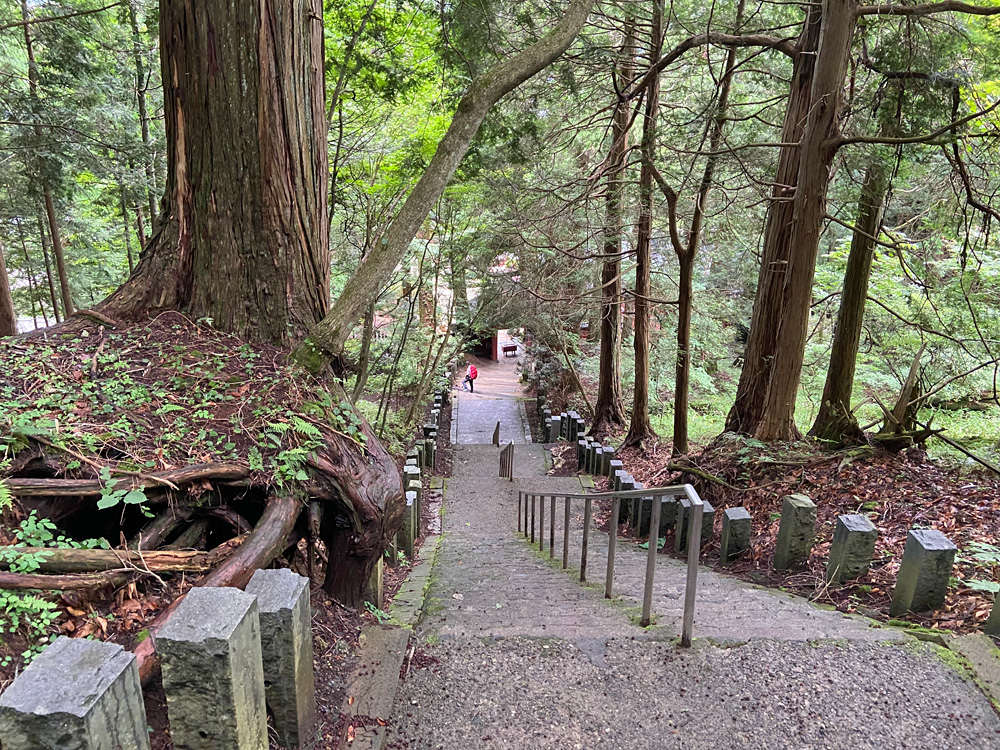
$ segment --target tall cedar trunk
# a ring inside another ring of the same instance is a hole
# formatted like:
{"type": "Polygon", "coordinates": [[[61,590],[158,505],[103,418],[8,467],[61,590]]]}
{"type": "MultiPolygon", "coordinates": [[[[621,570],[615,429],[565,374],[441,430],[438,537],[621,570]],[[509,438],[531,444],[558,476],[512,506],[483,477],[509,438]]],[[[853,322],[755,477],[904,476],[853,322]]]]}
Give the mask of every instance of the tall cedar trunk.
{"type": "Polygon", "coordinates": [[[0,241],[0,336],[11,336],[17,334],[17,322],[5,258],[3,245],[0,241]]]}
{"type": "MultiPolygon", "coordinates": [[[[786,268],[789,262],[793,208],[792,199],[795,194],[800,162],[798,146],[784,146],[780,151],[764,235],[763,248],[749,336],[735,402],[727,418],[726,431],[753,433],[762,418],[764,401],[778,339],[777,332],[786,268]]],[[[782,143],[797,144],[801,138],[810,108],[810,99],[823,15],[821,5],[809,6],[797,47],[781,137],[782,143]]]]}
{"type": "Polygon", "coordinates": [[[325,140],[322,7],[319,0],[298,0],[288,3],[164,0],[160,7],[160,37],[165,129],[168,143],[167,174],[163,214],[131,277],[101,307],[114,318],[138,318],[160,309],[178,309],[249,340],[296,345],[328,310],[330,265],[327,226],[327,162],[325,140]]]}
{"type": "Polygon", "coordinates": [[[311,331],[309,338],[296,352],[297,360],[314,372],[322,371],[335,356],[339,355],[354,325],[401,260],[431,208],[438,200],[471,144],[484,118],[498,100],[556,60],[570,45],[585,23],[595,0],[572,0],[561,19],[551,31],[524,50],[507,58],[474,80],[460,102],[448,130],[442,138],[427,168],[393,220],[386,234],[384,243],[363,259],[324,320],[311,331]]]}
{"type": "MultiPolygon", "coordinates": [[[[147,181],[146,194],[151,221],[155,221],[156,215],[156,180],[153,151],[150,133],[148,109],[146,100],[147,76],[142,50],[141,38],[135,4],[137,0],[128,0],[128,10],[130,27],[133,38],[133,60],[136,71],[136,96],[139,114],[140,129],[144,150],[144,169],[147,181]]],[[[140,214],[139,222],[143,221],[140,214]]]]}
{"type": "MultiPolygon", "coordinates": [[[[727,52],[723,75],[719,87],[717,107],[709,138],[709,151],[695,205],[686,248],[676,244],[679,266],[677,350],[675,368],[675,394],[672,456],[684,455],[689,451],[688,432],[688,421],[691,355],[691,324],[693,312],[693,284],[694,264],[700,244],[708,199],[714,180],[714,175],[728,110],[728,102],[736,60],[736,48],[731,46],[727,52]]],[[[742,22],[745,0],[740,0],[737,9],[735,24],[737,29],[742,22]]]]}
{"type": "Polygon", "coordinates": [[[812,290],[820,238],[826,217],[826,197],[829,185],[831,165],[837,148],[838,122],[849,54],[857,21],[852,0],[826,0],[819,48],[811,95],[811,105],[800,149],[800,165],[794,202],[790,242],[791,249],[780,305],[780,314],[776,317],[778,346],[775,351],[760,420],[753,434],[759,440],[791,440],[799,435],[794,421],[796,400],[807,339],[812,299],[812,290]]]}
{"type": "MultiPolygon", "coordinates": [[[[628,129],[630,117],[628,102],[618,99],[612,122],[612,143],[608,158],[608,174],[605,210],[603,260],[601,278],[602,289],[598,391],[592,431],[596,433],[610,426],[622,426],[625,421],[625,410],[621,384],[622,302],[621,264],[623,224],[622,209],[625,182],[623,173],[628,145],[628,129]]],[[[634,73],[635,20],[628,19],[622,50],[622,66],[615,89],[622,91],[627,89],[634,73]]]]}
{"type": "MultiPolygon", "coordinates": [[[[637,231],[636,256],[634,358],[634,397],[629,430],[623,445],[641,445],[645,440],[656,437],[649,416],[649,369],[651,270],[651,245],[653,189],[653,171],[655,163],[656,131],[658,115],[660,77],[658,73],[649,77],[646,99],[641,145],[642,159],[639,189],[640,212],[637,231]]],[[[658,61],[662,44],[663,0],[654,0],[650,34],[650,64],[658,61]]]]}
{"type": "Polygon", "coordinates": [[[810,434],[818,438],[844,445],[864,441],[864,436],[851,409],[851,402],[857,357],[862,331],[871,265],[881,224],[882,212],[890,180],[888,164],[876,155],[867,169],[858,204],[858,213],[849,253],[829,365],[821,405],[810,434]]]}
{"type": "Polygon", "coordinates": [[[50,299],[54,317],[57,323],[61,322],[60,309],[55,287],[50,258],[48,251],[48,245],[43,222],[40,215],[37,221],[46,273],[50,299]]]}
{"type": "MultiPolygon", "coordinates": [[[[60,230],[55,211],[50,183],[41,168],[38,177],[41,183],[44,204],[60,286],[63,309],[63,316],[67,318],[75,312],[70,290],[60,230]]],[[[35,122],[34,129],[36,138],[41,142],[42,136],[40,120],[40,106],[38,92],[38,73],[29,21],[31,20],[27,0],[21,0],[22,19],[24,22],[23,31],[28,62],[28,74],[29,90],[35,122]]]]}

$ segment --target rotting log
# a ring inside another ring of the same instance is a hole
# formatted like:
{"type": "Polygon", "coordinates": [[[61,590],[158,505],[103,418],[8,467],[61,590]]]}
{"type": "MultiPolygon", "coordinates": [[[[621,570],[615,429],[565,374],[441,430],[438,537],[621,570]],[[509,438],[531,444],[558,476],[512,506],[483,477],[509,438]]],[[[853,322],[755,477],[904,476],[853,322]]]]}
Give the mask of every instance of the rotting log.
{"type": "Polygon", "coordinates": [[[86,589],[95,589],[110,585],[119,585],[128,579],[128,573],[99,573],[55,575],[46,575],[23,573],[0,572],[0,589],[19,590],[64,591],[86,589]]]}
{"type": "MultiPolygon", "coordinates": [[[[288,545],[288,540],[294,529],[302,504],[292,496],[276,497],[271,496],[262,516],[253,531],[233,553],[206,575],[196,582],[195,586],[233,587],[244,588],[256,570],[270,564],[288,545]]],[[[155,651],[155,635],[183,599],[183,594],[157,615],[147,628],[150,636],[141,641],[134,650],[142,684],[146,685],[159,672],[159,660],[155,651]]]]}
{"type": "MultiPolygon", "coordinates": [[[[27,478],[9,478],[4,481],[17,498],[60,498],[69,497],[76,498],[99,497],[105,485],[99,480],[81,479],[27,478]]],[[[169,482],[179,486],[201,481],[236,481],[248,477],[250,472],[248,468],[234,464],[220,463],[205,463],[167,471],[149,472],[149,479],[169,482]]],[[[149,481],[144,481],[141,477],[120,477],[114,488],[119,489],[132,489],[149,485],[149,481]]]]}
{"type": "Polygon", "coordinates": [[[139,552],[132,550],[78,549],[15,547],[0,547],[0,568],[9,569],[10,560],[20,556],[29,555],[35,558],[38,566],[36,570],[42,573],[76,573],[97,572],[130,568],[162,572],[205,572],[233,553],[231,548],[224,547],[210,552],[169,550],[139,552]]]}

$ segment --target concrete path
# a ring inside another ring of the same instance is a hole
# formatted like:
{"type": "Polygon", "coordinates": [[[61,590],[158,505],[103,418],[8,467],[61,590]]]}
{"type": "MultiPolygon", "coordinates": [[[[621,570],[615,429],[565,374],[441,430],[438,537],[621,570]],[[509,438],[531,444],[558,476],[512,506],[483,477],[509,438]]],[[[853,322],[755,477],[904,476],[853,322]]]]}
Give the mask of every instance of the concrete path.
{"type": "MultiPolygon", "coordinates": [[[[546,477],[546,453],[541,445],[516,445],[514,483],[497,478],[498,450],[490,445],[456,444],[453,475],[446,484],[444,533],[423,617],[417,629],[417,648],[405,674],[387,736],[388,747],[457,750],[505,748],[815,748],[1000,748],[1000,720],[979,690],[938,656],[936,648],[901,637],[896,630],[873,628],[868,621],[813,607],[808,602],[701,570],[694,648],[681,650],[674,642],[683,594],[681,563],[662,555],[658,560],[655,611],[660,625],[645,631],[634,624],[646,555],[637,548],[619,547],[618,600],[603,599],[603,565],[606,537],[593,533],[589,569],[600,586],[581,586],[577,574],[560,570],[561,540],[557,541],[556,562],[523,541],[516,533],[517,489],[557,493],[580,491],[577,477],[546,477]]],[[[492,424],[477,424],[470,407],[461,436],[492,433],[492,424]]],[[[579,549],[579,513],[571,518],[571,551],[579,549]]],[[[462,409],[475,401],[461,393],[462,409]]]]}
{"type": "Polygon", "coordinates": [[[461,384],[453,393],[452,434],[452,444],[491,444],[496,423],[500,421],[500,433],[501,445],[510,442],[521,444],[532,442],[519,382],[519,368],[522,357],[501,357],[501,361],[497,363],[470,357],[479,372],[474,385],[474,392],[463,391],[461,384]]]}

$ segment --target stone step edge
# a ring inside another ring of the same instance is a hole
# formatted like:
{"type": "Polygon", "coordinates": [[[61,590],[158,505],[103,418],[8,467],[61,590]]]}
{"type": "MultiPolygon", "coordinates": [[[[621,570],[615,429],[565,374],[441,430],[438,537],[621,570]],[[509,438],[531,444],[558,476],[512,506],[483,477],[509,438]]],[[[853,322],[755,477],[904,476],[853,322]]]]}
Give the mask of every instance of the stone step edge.
{"type": "Polygon", "coordinates": [[[349,726],[353,727],[354,739],[350,744],[351,750],[381,750],[386,738],[387,726],[392,717],[402,667],[408,651],[410,638],[422,612],[441,541],[441,535],[434,535],[426,538],[420,549],[421,561],[412,569],[395,597],[389,611],[392,618],[387,624],[367,626],[362,629],[359,661],[347,683],[344,702],[341,707],[341,716],[348,717],[343,726],[339,742],[344,746],[349,726]]]}

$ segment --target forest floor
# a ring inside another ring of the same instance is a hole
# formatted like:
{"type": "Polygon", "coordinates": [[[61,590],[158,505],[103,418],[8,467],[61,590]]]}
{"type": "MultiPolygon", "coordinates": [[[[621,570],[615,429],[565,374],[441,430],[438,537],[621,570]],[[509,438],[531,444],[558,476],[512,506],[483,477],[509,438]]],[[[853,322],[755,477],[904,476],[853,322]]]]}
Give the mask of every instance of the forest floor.
{"type": "MultiPolygon", "coordinates": [[[[95,480],[108,488],[99,501],[72,498],[49,501],[0,495],[0,546],[30,545],[67,548],[80,545],[114,547],[136,535],[155,515],[183,506],[208,525],[190,548],[205,550],[237,544],[234,528],[211,512],[226,507],[245,517],[239,523],[256,523],[264,503],[261,488],[302,476],[307,453],[322,439],[315,429],[335,429],[357,442],[358,426],[332,393],[295,374],[283,350],[251,345],[175,314],[166,314],[144,325],[112,329],[93,323],[69,336],[52,335],[0,341],[0,477],[95,480]],[[198,464],[224,464],[240,475],[238,481],[203,481],[168,495],[144,479],[149,473],[198,464]],[[147,486],[139,502],[122,501],[125,489],[141,481],[147,486]]],[[[14,593],[0,610],[0,692],[18,675],[28,658],[58,635],[94,638],[134,648],[156,616],[197,581],[197,574],[164,572],[148,576],[137,570],[122,584],[34,595],[14,593]]],[[[325,549],[318,539],[312,598],[316,688],[321,721],[333,727],[339,722],[345,682],[353,667],[362,625],[377,623],[383,612],[373,607],[358,611],[341,606],[320,588],[325,572],[325,549]]],[[[156,680],[144,694],[153,750],[171,748],[163,691],[156,680]]],[[[440,530],[440,494],[426,482],[419,542],[440,530]]],[[[450,474],[450,409],[443,410],[436,474],[450,474]]],[[[308,575],[308,544],[304,538],[274,563],[308,575]]],[[[415,560],[385,569],[386,609],[415,560]]],[[[402,448],[394,458],[402,466],[406,450],[421,434],[419,415],[409,436],[393,436],[402,448]]],[[[399,388],[393,407],[406,410],[413,398],[399,388]]],[[[159,542],[173,545],[183,525],[159,542]]]]}
{"type": "MultiPolygon", "coordinates": [[[[852,458],[846,453],[829,453],[807,443],[763,446],[734,435],[724,435],[705,449],[675,462],[665,446],[646,453],[627,448],[621,455],[625,467],[648,487],[688,481],[716,508],[716,532],[703,551],[703,560],[718,563],[722,509],[742,505],[751,513],[753,534],[749,555],[724,567],[727,572],[749,581],[798,593],[841,610],[889,620],[888,610],[908,529],[927,526],[944,532],[960,549],[945,606],[936,612],[908,615],[905,619],[926,627],[963,632],[975,631],[988,616],[993,604],[993,593],[975,588],[979,581],[995,581],[997,572],[991,563],[979,560],[970,552],[969,543],[995,544],[1000,534],[1000,477],[985,473],[965,474],[937,465],[919,447],[895,454],[876,450],[852,458]],[[825,566],[837,516],[844,514],[868,514],[880,532],[869,573],[860,578],[837,585],[826,585],[825,566]],[[788,571],[775,571],[771,565],[784,495],[803,493],[817,503],[817,539],[808,562],[788,571]],[[676,463],[693,467],[700,474],[715,476],[716,482],[670,468],[676,463]]],[[[670,538],[664,548],[672,551],[670,538]]]]}

